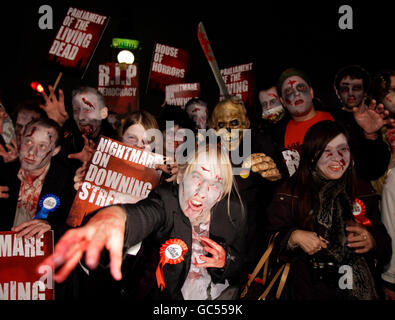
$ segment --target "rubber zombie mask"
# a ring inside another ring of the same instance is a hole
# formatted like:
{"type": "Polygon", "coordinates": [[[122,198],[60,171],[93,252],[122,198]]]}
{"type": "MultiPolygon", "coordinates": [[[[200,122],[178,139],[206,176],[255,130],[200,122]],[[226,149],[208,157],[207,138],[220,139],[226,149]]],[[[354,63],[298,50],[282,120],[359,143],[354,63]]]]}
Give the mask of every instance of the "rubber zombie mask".
{"type": "Polygon", "coordinates": [[[226,146],[228,150],[232,151],[238,148],[240,144],[243,137],[243,130],[248,129],[250,124],[248,119],[246,115],[245,107],[241,100],[233,97],[232,98],[224,100],[218,103],[214,109],[211,116],[210,121],[211,127],[215,129],[217,133],[217,135],[221,137],[222,143],[226,146]]]}
{"type": "Polygon", "coordinates": [[[43,168],[50,162],[51,158],[59,152],[60,147],[56,147],[57,131],[53,128],[47,128],[39,124],[32,124],[26,131],[22,137],[19,155],[20,162],[23,169],[30,172],[34,172],[43,168]]]}
{"type": "Polygon", "coordinates": [[[262,109],[262,118],[272,123],[276,123],[284,117],[285,111],[282,105],[279,97],[277,91],[276,87],[273,87],[267,90],[261,90],[259,93],[259,99],[262,109]]]}
{"type": "Polygon", "coordinates": [[[74,95],[72,100],[73,106],[73,116],[76,123],[81,133],[86,135],[95,137],[100,130],[102,120],[106,118],[108,112],[107,108],[100,99],[98,95],[93,92],[81,92],[74,95]]]}

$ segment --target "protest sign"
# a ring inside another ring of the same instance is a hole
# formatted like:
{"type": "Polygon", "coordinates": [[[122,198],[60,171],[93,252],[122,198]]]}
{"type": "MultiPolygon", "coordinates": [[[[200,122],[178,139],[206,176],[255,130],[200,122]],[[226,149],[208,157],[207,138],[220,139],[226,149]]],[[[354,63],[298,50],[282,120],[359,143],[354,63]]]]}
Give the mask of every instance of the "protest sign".
{"type": "MultiPolygon", "coordinates": [[[[237,96],[243,100],[246,105],[252,106],[254,102],[254,98],[255,80],[253,68],[253,63],[249,63],[247,64],[239,65],[223,69],[220,71],[226,85],[231,96],[237,96]]],[[[219,99],[223,99],[222,95],[219,99]]]]}
{"type": "Polygon", "coordinates": [[[88,165],[88,169],[81,187],[77,192],[67,220],[67,224],[74,227],[79,226],[86,215],[99,208],[105,206],[118,203],[134,203],[148,196],[149,192],[159,184],[160,175],[155,168],[155,164],[163,164],[163,156],[132,147],[115,140],[101,136],[97,145],[96,150],[91,159],[88,165]]]}
{"type": "Polygon", "coordinates": [[[74,71],[83,73],[89,63],[92,56],[101,38],[109,19],[109,17],[84,10],[71,7],[67,9],[67,13],[50,47],[48,54],[48,60],[67,70],[74,69],[74,71]]]}
{"type": "Polygon", "coordinates": [[[148,89],[156,89],[164,92],[166,85],[184,82],[188,70],[189,56],[189,52],[181,49],[157,43],[155,45],[151,63],[149,79],[148,80],[148,89]]]}
{"type": "Polygon", "coordinates": [[[130,64],[107,63],[99,65],[98,84],[98,89],[103,95],[106,101],[107,107],[112,111],[119,114],[126,114],[138,110],[138,90],[139,86],[138,75],[138,66],[135,64],[130,64]]]}
{"type": "Polygon", "coordinates": [[[39,238],[34,237],[26,238],[24,237],[16,238],[16,232],[10,231],[0,232],[0,300],[54,300],[54,294],[53,269],[49,266],[42,266],[37,270],[39,264],[53,253],[54,244],[53,231],[48,231],[39,238]]]}
{"type": "Polygon", "coordinates": [[[200,83],[179,83],[181,84],[166,85],[166,103],[170,105],[181,106],[183,109],[185,105],[190,99],[200,97],[200,83]]]}

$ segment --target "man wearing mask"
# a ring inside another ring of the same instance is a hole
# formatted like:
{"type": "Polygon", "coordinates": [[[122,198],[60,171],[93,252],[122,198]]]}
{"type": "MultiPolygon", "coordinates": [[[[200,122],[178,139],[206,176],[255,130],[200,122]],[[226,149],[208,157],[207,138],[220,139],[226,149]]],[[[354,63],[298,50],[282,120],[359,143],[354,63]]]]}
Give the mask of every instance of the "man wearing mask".
{"type": "Polygon", "coordinates": [[[382,103],[378,104],[375,100],[371,100],[368,94],[371,81],[369,73],[365,69],[358,65],[350,65],[340,69],[335,76],[334,85],[335,92],[341,103],[341,107],[330,111],[336,121],[345,126],[349,133],[351,138],[350,145],[354,150],[356,170],[358,175],[366,180],[373,180],[377,179],[383,175],[387,169],[390,158],[390,153],[389,149],[381,137],[380,131],[383,126],[395,122],[387,117],[389,113],[384,107],[382,103]]]}

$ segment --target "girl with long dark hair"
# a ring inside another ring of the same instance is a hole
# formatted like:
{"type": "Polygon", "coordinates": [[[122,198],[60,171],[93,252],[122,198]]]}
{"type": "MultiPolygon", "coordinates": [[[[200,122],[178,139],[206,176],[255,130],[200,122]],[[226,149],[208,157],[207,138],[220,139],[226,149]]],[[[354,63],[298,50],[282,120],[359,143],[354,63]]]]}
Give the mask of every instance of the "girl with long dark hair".
{"type": "Polygon", "coordinates": [[[331,121],[322,121],[311,127],[306,134],[303,145],[300,163],[297,172],[279,188],[269,209],[270,230],[280,232],[276,250],[279,260],[291,262],[291,271],[289,277],[290,294],[293,299],[377,299],[378,295],[376,278],[378,269],[391,257],[391,241],[381,221],[377,196],[370,184],[358,178],[354,170],[353,150],[349,149],[349,136],[345,129],[338,123],[331,121]]]}

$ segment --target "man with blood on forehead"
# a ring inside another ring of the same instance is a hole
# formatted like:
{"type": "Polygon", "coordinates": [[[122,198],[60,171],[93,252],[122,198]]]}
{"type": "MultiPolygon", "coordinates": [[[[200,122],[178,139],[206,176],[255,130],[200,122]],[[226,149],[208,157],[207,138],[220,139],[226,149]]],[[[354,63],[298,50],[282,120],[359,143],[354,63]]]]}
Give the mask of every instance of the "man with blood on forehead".
{"type": "Polygon", "coordinates": [[[73,182],[70,170],[59,162],[55,157],[59,152],[61,148],[60,128],[55,121],[47,118],[43,118],[29,122],[22,135],[19,156],[19,160],[1,165],[0,186],[0,206],[2,210],[0,217],[0,229],[4,231],[12,230],[17,232],[18,237],[24,236],[28,237],[39,236],[50,229],[54,230],[56,240],[64,230],[66,219],[74,197],[73,182]],[[48,209],[45,201],[48,197],[53,206],[48,209]]]}
{"type": "Polygon", "coordinates": [[[325,120],[333,120],[333,117],[327,112],[315,110],[314,101],[314,92],[311,86],[310,79],[304,71],[294,68],[289,68],[282,72],[277,83],[278,91],[281,103],[288,111],[284,118],[276,124],[271,132],[276,149],[280,153],[287,170],[286,175],[291,177],[299,166],[300,152],[303,143],[304,137],[308,129],[315,123],[325,120]]]}
{"type": "Polygon", "coordinates": [[[49,97],[44,91],[42,94],[46,104],[40,107],[45,110],[50,118],[54,120],[62,127],[63,133],[63,143],[60,157],[64,160],[65,164],[70,166],[75,170],[81,165],[80,161],[85,161],[89,160],[94,145],[97,141],[100,135],[116,139],[118,135],[107,120],[108,114],[108,110],[103,96],[96,88],[85,86],[79,87],[72,92],[72,106],[73,120],[69,117],[65,107],[63,90],[59,89],[59,97],[57,98],[55,93],[53,87],[49,86],[49,97]]]}
{"type": "Polygon", "coordinates": [[[196,130],[203,129],[207,129],[208,123],[208,107],[206,102],[201,99],[197,98],[192,98],[186,103],[184,108],[187,113],[188,113],[189,117],[193,120],[196,125],[196,130]]]}

